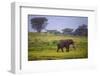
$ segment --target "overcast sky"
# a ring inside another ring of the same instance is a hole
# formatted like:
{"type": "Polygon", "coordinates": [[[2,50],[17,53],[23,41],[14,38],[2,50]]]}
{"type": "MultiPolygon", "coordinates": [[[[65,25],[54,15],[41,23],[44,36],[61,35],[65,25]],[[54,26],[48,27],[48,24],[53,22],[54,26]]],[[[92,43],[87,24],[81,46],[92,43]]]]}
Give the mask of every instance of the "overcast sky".
{"type": "MultiPolygon", "coordinates": [[[[36,15],[28,15],[28,31],[30,32],[34,32],[34,29],[32,29],[31,25],[32,27],[31,23],[31,19],[37,17],[44,17],[48,19],[48,23],[47,21],[48,25],[46,27],[47,30],[57,30],[61,32],[62,29],[67,28],[71,28],[75,30],[77,27],[83,24],[89,25],[88,24],[88,17],[84,17],[72,16],[50,16],[36,15]]],[[[44,29],[43,31],[45,31],[44,29]]]]}

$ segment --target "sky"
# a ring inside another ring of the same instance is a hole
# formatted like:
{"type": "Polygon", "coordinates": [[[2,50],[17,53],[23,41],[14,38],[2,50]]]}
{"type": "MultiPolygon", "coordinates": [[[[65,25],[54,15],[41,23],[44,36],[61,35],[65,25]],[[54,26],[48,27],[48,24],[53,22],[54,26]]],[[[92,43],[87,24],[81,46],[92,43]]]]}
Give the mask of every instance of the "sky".
{"type": "MultiPolygon", "coordinates": [[[[88,24],[88,17],[72,16],[51,16],[47,15],[49,16],[41,15],[28,15],[28,31],[30,32],[34,32],[34,29],[32,29],[31,25],[32,27],[31,23],[31,19],[37,17],[44,17],[48,19],[47,23],[48,23],[45,29],[50,30],[57,30],[61,32],[62,32],[62,29],[66,28],[70,28],[76,30],[74,29],[79,28],[77,27],[83,24],[89,25],[88,24]]],[[[42,32],[44,31],[46,30],[42,30],[42,32]]]]}

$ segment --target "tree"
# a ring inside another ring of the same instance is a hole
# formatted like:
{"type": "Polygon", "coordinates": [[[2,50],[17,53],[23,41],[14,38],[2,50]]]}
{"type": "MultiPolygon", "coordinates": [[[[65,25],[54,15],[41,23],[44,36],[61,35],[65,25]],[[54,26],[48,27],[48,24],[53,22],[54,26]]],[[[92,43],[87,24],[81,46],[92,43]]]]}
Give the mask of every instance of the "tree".
{"type": "Polygon", "coordinates": [[[47,32],[53,34],[58,35],[56,34],[61,34],[60,31],[56,30],[47,30],[47,32]]]}
{"type": "Polygon", "coordinates": [[[63,34],[71,34],[73,30],[74,29],[68,28],[66,28],[62,30],[63,32],[63,34]]]}
{"type": "Polygon", "coordinates": [[[87,36],[88,34],[88,30],[87,25],[84,24],[80,26],[75,30],[74,34],[76,35],[83,36],[87,36]]]}
{"type": "Polygon", "coordinates": [[[46,27],[47,23],[48,20],[44,17],[35,17],[37,18],[32,18],[31,20],[32,28],[38,32],[40,33],[40,32],[46,27]]]}

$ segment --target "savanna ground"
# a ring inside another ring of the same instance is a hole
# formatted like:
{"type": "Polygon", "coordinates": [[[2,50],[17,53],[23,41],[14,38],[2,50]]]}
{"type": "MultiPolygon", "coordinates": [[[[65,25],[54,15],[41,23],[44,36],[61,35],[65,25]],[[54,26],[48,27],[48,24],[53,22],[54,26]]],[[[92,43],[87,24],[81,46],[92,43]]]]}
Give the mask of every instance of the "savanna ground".
{"type": "Polygon", "coordinates": [[[29,32],[28,35],[28,59],[29,61],[38,60],[50,60],[65,59],[74,59],[83,58],[87,58],[88,56],[88,51],[87,47],[88,49],[88,44],[87,37],[82,36],[78,36],[64,35],[58,35],[47,33],[37,33],[29,32]],[[76,49],[75,49],[71,47],[69,52],[66,52],[64,48],[64,52],[63,53],[60,49],[58,53],[57,51],[57,43],[62,39],[72,39],[74,40],[76,49]]]}

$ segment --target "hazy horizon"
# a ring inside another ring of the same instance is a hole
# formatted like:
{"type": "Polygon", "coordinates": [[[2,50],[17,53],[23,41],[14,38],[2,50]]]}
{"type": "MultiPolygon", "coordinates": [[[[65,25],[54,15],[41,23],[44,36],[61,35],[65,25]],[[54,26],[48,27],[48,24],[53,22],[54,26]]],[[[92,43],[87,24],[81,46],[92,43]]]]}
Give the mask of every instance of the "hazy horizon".
{"type": "Polygon", "coordinates": [[[83,24],[87,25],[88,27],[88,17],[84,17],[72,16],[52,16],[38,15],[28,15],[28,32],[36,32],[34,31],[36,30],[32,29],[31,25],[32,27],[31,23],[31,19],[37,17],[44,17],[48,19],[48,22],[46,23],[48,23],[45,29],[47,29],[45,30],[42,30],[42,32],[43,32],[47,30],[53,30],[57,30],[61,32],[62,30],[62,29],[66,28],[70,28],[76,30],[74,29],[79,28],[77,27],[83,24]]]}

